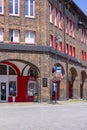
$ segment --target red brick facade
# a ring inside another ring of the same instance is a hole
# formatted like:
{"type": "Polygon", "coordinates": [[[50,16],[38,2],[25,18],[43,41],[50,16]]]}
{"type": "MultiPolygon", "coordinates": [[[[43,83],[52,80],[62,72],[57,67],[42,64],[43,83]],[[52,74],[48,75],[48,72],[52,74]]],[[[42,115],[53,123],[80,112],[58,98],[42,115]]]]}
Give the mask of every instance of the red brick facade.
{"type": "MultiPolygon", "coordinates": [[[[62,79],[57,81],[56,81],[58,89],[57,96],[58,100],[62,100],[72,98],[80,98],[87,99],[87,69],[86,71],[87,65],[86,56],[84,55],[87,55],[86,42],[85,40],[81,41],[82,33],[82,28],[79,28],[78,23],[79,19],[83,21],[85,25],[83,28],[85,30],[87,27],[87,18],[82,12],[73,2],[69,3],[65,3],[61,0],[61,2],[54,0],[41,0],[35,0],[35,14],[34,18],[26,17],[25,18],[24,11],[24,0],[20,0],[20,11],[19,16],[10,15],[9,12],[9,0],[5,0],[4,3],[4,13],[0,15],[0,29],[3,29],[3,40],[0,44],[0,60],[1,64],[5,64],[5,62],[9,62],[16,65],[19,68],[20,72],[20,76],[30,76],[32,81],[33,80],[37,81],[37,85],[39,101],[48,101],[53,98],[52,97],[53,92],[52,83],[52,78],[51,80],[52,74],[53,76],[52,70],[55,66],[62,67],[62,79]],[[34,31],[35,33],[35,44],[29,44],[31,45],[25,43],[25,32],[27,31],[34,31]],[[12,30],[11,29],[15,30],[19,30],[19,43],[14,43],[9,41],[9,30],[12,30]],[[29,74],[29,69],[32,68],[37,72],[37,76],[31,76],[29,74]],[[54,10],[56,9],[58,17],[56,16],[58,21],[57,25],[55,25],[54,10]],[[50,4],[52,7],[52,22],[50,22],[50,4]],[[44,78],[47,79],[47,83],[45,87],[44,86],[43,82],[44,78]],[[69,30],[67,32],[66,30],[66,26],[69,26],[69,30]],[[68,18],[68,25],[66,19],[66,18],[68,18]],[[61,41],[58,41],[58,37],[59,39],[61,41]],[[52,45],[50,45],[51,43],[52,41],[52,45]],[[57,46],[56,44],[57,41],[57,46]],[[56,45],[56,50],[55,48],[56,45]],[[81,53],[84,52],[83,54],[81,53]]],[[[27,90],[28,81],[29,77],[24,80],[23,85],[19,82],[21,82],[20,78],[17,79],[19,79],[17,83],[18,94],[16,97],[16,101],[28,101],[27,90]],[[24,92],[24,98],[20,98],[21,92],[24,92]],[[23,89],[25,85],[26,89],[23,89]],[[24,82],[27,82],[26,85],[24,82]],[[20,86],[22,87],[18,87],[18,85],[20,86]]],[[[86,36],[83,36],[83,40],[84,38],[86,36]]]]}

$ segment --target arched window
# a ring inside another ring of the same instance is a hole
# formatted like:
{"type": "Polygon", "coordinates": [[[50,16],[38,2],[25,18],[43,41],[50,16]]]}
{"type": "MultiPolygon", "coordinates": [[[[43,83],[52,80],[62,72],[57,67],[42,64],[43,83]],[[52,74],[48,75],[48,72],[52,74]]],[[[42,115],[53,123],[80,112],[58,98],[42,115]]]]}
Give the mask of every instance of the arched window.
{"type": "Polygon", "coordinates": [[[7,66],[5,65],[0,65],[0,75],[7,75],[7,66]]]}
{"type": "Polygon", "coordinates": [[[0,75],[16,75],[16,73],[14,69],[9,66],[1,64],[0,65],[0,75]]]}
{"type": "Polygon", "coordinates": [[[16,75],[15,70],[14,72],[13,68],[9,67],[9,75],[16,75]]]}
{"type": "Polygon", "coordinates": [[[37,77],[38,73],[37,72],[34,68],[30,68],[28,74],[29,76],[33,77],[37,77]]]}

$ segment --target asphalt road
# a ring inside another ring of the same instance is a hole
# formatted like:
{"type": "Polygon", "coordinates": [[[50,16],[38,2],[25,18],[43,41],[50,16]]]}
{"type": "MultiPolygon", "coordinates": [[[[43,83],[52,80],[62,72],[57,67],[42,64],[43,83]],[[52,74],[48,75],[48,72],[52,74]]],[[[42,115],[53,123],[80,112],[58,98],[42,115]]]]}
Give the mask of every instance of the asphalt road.
{"type": "Polygon", "coordinates": [[[63,103],[53,104],[33,103],[17,103],[5,104],[0,104],[0,130],[87,130],[87,102],[81,102],[77,103],[63,103]]]}

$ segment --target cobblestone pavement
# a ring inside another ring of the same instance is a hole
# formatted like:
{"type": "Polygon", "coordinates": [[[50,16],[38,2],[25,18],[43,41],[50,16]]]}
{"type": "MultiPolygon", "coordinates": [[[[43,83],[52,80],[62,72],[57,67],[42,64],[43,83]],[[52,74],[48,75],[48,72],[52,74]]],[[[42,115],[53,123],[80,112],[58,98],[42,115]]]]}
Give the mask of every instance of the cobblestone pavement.
{"type": "Polygon", "coordinates": [[[0,130],[87,130],[87,102],[68,102],[70,103],[62,102],[58,102],[57,104],[39,103],[0,103],[0,130]]]}

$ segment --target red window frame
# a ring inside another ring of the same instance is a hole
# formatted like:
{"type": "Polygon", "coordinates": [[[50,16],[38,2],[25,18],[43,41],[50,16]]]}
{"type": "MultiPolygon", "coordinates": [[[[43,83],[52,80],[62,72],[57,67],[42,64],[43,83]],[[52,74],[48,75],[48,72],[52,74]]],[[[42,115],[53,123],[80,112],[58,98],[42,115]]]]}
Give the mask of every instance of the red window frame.
{"type": "Polygon", "coordinates": [[[59,10],[58,15],[59,26],[59,30],[60,28],[62,31],[63,26],[62,19],[62,12],[60,11],[59,10]]]}
{"type": "Polygon", "coordinates": [[[73,21],[72,26],[72,37],[75,38],[75,23],[73,21]]]}
{"type": "Polygon", "coordinates": [[[65,31],[68,35],[69,31],[68,21],[68,17],[66,17],[65,20],[65,27],[66,27],[65,31]]]}
{"type": "Polygon", "coordinates": [[[57,26],[58,26],[58,9],[56,8],[54,8],[54,25],[57,26]]]}
{"type": "Polygon", "coordinates": [[[75,57],[76,57],[76,51],[74,46],[72,49],[72,56],[75,57]]]}
{"type": "Polygon", "coordinates": [[[72,36],[72,22],[73,21],[69,20],[69,35],[72,36]]]}
{"type": "Polygon", "coordinates": [[[69,54],[69,46],[70,45],[66,44],[66,54],[69,54]]]}
{"type": "Polygon", "coordinates": [[[50,15],[50,23],[53,23],[53,13],[54,15],[53,5],[51,4],[49,5],[50,15]]]}
{"type": "Polygon", "coordinates": [[[50,35],[50,47],[52,47],[53,49],[54,45],[54,39],[53,35],[50,35]]]}
{"type": "Polygon", "coordinates": [[[62,52],[62,42],[60,42],[59,45],[59,51],[62,52]]]}

